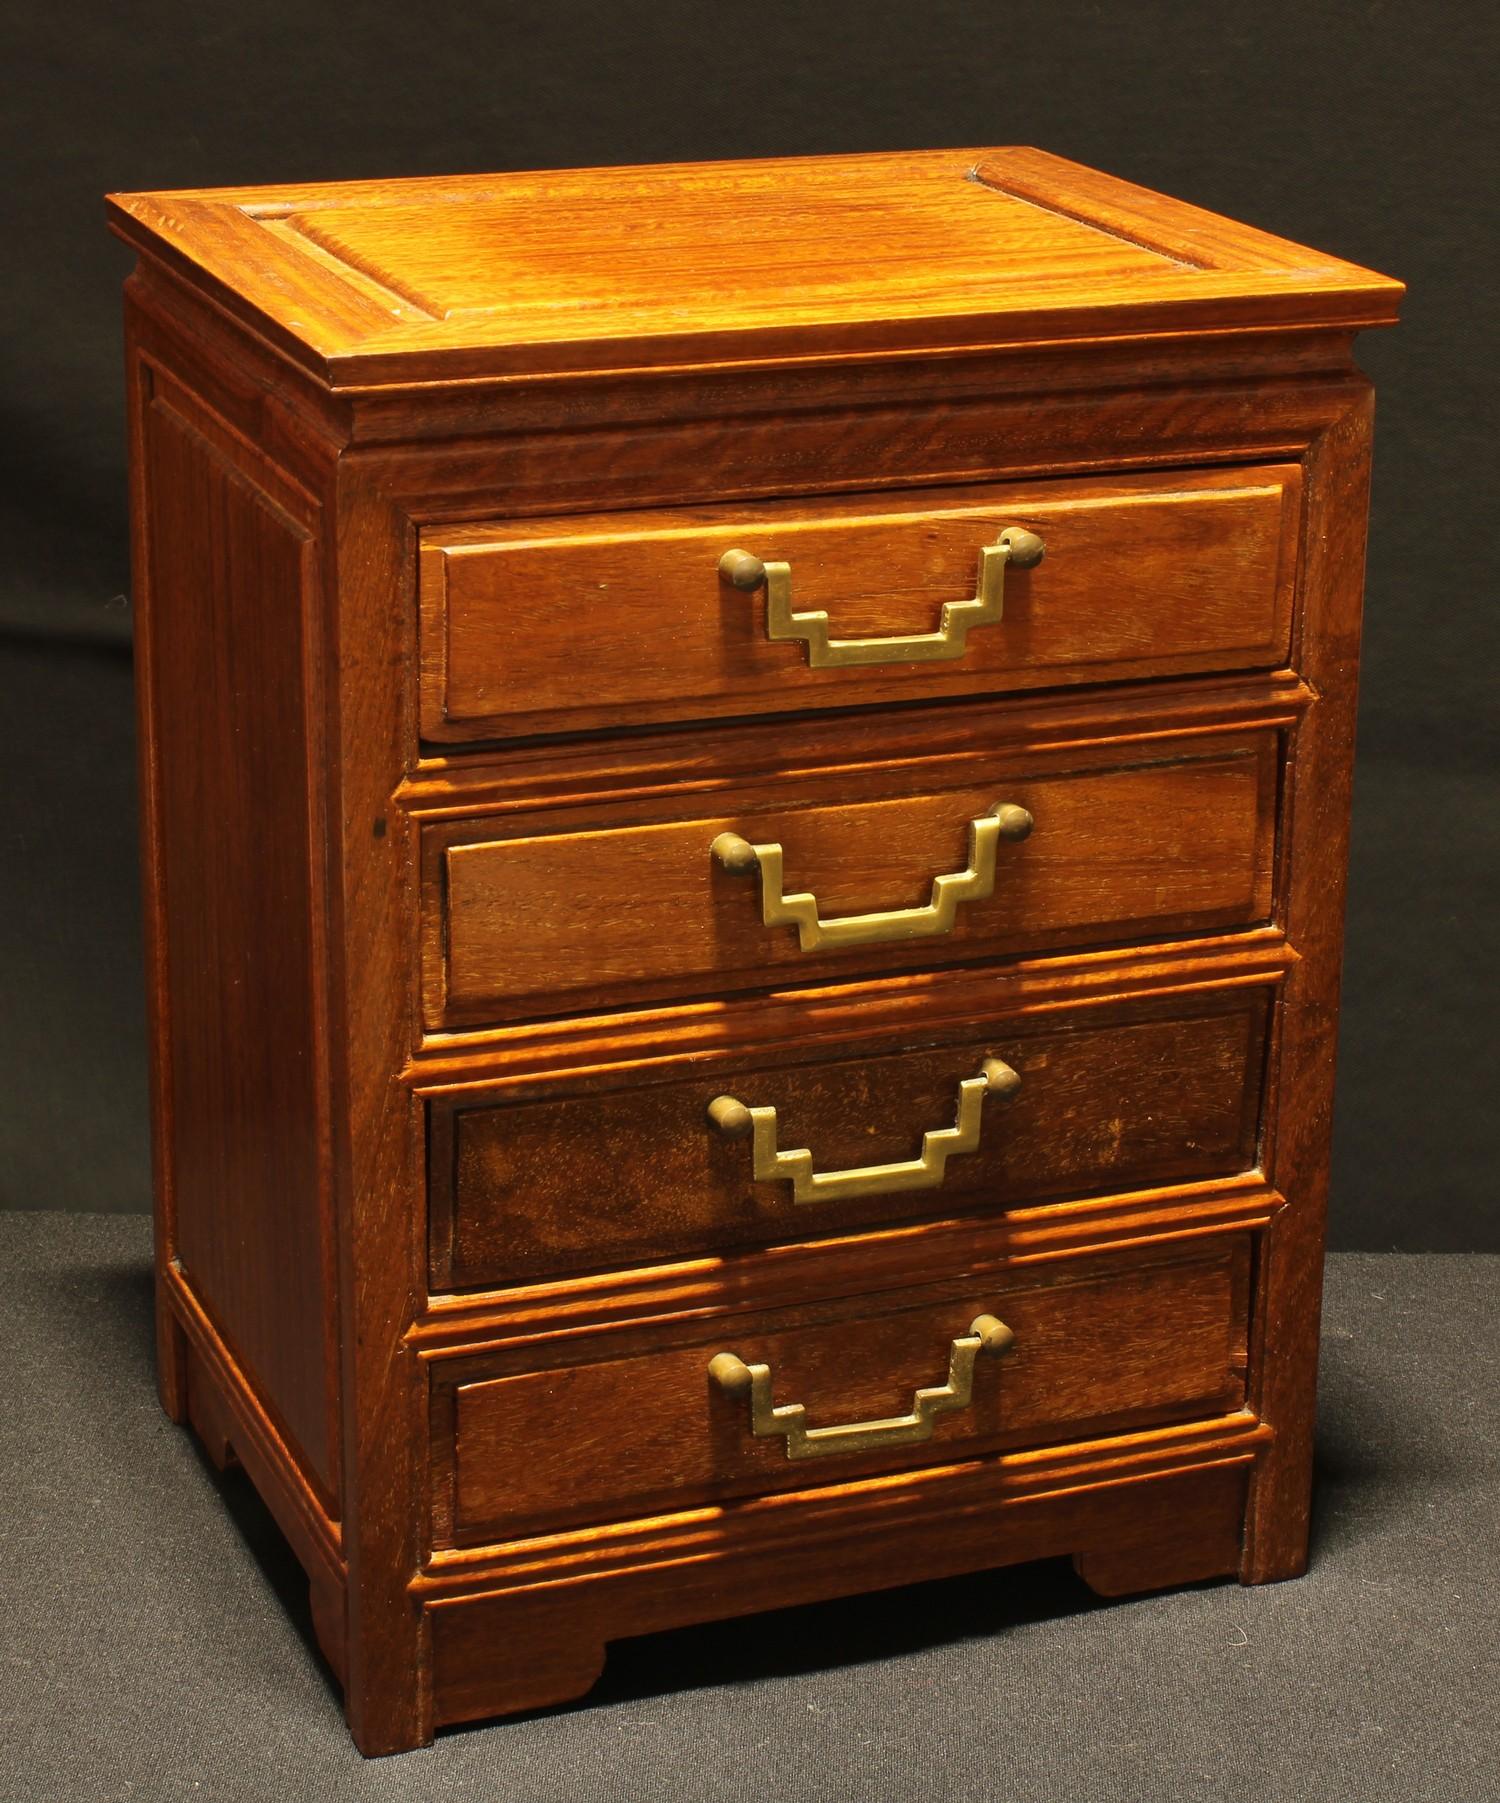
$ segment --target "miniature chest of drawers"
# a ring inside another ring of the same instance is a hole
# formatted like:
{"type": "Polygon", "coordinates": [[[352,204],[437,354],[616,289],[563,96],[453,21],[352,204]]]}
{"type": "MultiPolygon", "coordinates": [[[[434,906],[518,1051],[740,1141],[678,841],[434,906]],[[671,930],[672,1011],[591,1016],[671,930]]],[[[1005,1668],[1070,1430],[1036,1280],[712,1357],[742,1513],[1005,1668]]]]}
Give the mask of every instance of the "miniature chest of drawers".
{"type": "Polygon", "coordinates": [[[590,1688],[612,1638],[1059,1554],[1110,1595],[1223,1575],[1275,1580],[1304,1565],[1369,442],[1370,391],[1350,359],[1356,330],[1394,321],[1400,284],[1033,150],[998,150],[115,196],[113,226],[140,253],[127,304],[156,1177],[159,1371],[165,1408],[247,1471],[308,1571],[317,1630],[367,1753],[418,1745],[440,1724],[561,1702],[590,1688]]]}

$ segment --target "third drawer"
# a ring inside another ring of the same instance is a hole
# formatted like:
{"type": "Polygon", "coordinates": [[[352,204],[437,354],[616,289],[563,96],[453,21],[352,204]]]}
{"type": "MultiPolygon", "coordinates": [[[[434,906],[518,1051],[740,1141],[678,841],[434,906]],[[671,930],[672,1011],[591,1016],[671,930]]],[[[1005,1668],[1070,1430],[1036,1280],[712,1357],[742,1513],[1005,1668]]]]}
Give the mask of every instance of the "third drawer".
{"type": "Polygon", "coordinates": [[[532,1093],[467,1084],[429,1098],[432,1276],[436,1290],[502,1286],[846,1234],[876,1224],[996,1211],[1054,1200],[1216,1179],[1250,1170],[1256,1162],[1270,987],[1261,982],[985,1021],[953,1029],[943,1043],[878,1045],[861,1053],[778,1046],[643,1084],[566,1083],[532,1093]],[[729,1102],[759,1117],[749,1134],[729,1102]],[[801,1176],[785,1155],[803,1153],[801,1176]]]}

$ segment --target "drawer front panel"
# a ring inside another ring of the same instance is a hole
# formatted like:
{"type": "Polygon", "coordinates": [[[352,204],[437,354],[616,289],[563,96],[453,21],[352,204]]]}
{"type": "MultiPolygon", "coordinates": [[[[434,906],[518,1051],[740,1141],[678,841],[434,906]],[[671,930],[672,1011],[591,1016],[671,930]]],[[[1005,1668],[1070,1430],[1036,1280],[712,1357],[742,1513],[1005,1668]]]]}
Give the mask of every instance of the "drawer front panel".
{"type": "Polygon", "coordinates": [[[537,1529],[698,1505],[742,1495],[834,1482],[872,1470],[950,1461],[1006,1446],[1039,1445],[1231,1410],[1243,1404],[1248,1239],[1241,1235],[1184,1251],[1073,1261],[903,1299],[854,1298],[809,1318],[734,1315],[658,1333],[650,1350],[498,1375],[482,1355],[461,1360],[434,1387],[434,1463],[439,1497],[437,1539],[459,1544],[537,1529]],[[791,1457],[792,1437],[752,1432],[752,1399],[709,1370],[718,1355],[768,1367],[773,1405],[803,1404],[809,1430],[899,1421],[926,1406],[930,1431],[922,1438],[826,1441],[791,1457]],[[1015,1336],[1009,1349],[972,1357],[967,1401],[960,1370],[953,1395],[920,1406],[917,1391],[944,1389],[973,1322],[988,1315],[1015,1336]]]}
{"type": "Polygon", "coordinates": [[[967,1027],[963,1037],[936,1047],[809,1059],[792,1048],[670,1082],[503,1103],[466,1091],[430,1102],[434,1289],[501,1286],[839,1234],[879,1223],[1014,1207],[1053,1198],[1131,1190],[1232,1174],[1252,1168],[1256,1155],[1268,989],[1259,986],[967,1027]],[[801,1199],[791,1176],[757,1177],[754,1139],[719,1131],[708,1106],[725,1093],[753,1109],[775,1108],[775,1137],[782,1152],[807,1148],[819,1177],[917,1164],[932,1130],[953,1129],[961,1113],[960,1086],[996,1056],[1016,1073],[1020,1087],[983,1096],[973,1151],[942,1152],[908,1179],[836,1180],[801,1199]]]}
{"type": "Polygon", "coordinates": [[[831,708],[1195,672],[1274,667],[1288,656],[1295,564],[1298,468],[1287,465],[1234,471],[995,484],[842,500],[781,502],[435,529],[423,534],[420,562],[422,733],[434,741],[500,739],[776,711],[831,708]],[[942,629],[944,604],[979,599],[981,551],[1017,526],[1041,536],[1047,549],[1040,565],[1003,569],[997,618],[951,627],[948,643],[904,651],[863,645],[850,662],[815,668],[805,638],[768,636],[769,584],[744,591],[720,575],[720,558],[734,549],[787,568],[787,604],[795,614],[823,612],[833,641],[927,638],[942,629]]]}
{"type": "Polygon", "coordinates": [[[527,831],[525,821],[444,823],[425,830],[425,1019],[438,1028],[946,964],[1018,953],[1225,929],[1263,921],[1269,916],[1278,739],[1271,730],[1138,747],[1051,758],[968,762],[963,785],[922,791],[904,770],[865,780],[853,800],[749,800],[735,811],[696,812],[611,825],[602,806],[588,831],[527,831]],[[908,936],[900,921],[850,943],[764,922],[766,897],[815,900],[818,926],[903,911],[935,929],[908,936]],[[975,873],[977,827],[1000,803],[1028,810],[1035,824],[1024,841],[1000,838],[990,845],[991,891],[958,899],[959,881],[940,905],[934,879],[975,873]],[[729,869],[714,850],[722,834],[781,849],[779,882],[763,856],[757,869],[729,869]]]}

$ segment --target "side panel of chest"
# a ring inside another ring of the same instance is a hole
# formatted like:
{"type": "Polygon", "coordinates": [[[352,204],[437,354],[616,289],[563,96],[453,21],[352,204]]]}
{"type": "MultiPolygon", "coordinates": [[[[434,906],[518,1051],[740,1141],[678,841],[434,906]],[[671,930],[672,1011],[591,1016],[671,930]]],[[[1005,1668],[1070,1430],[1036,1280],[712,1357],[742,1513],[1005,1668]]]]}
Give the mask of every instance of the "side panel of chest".
{"type": "Polygon", "coordinates": [[[224,419],[147,357],[133,371],[138,509],[138,625],[157,1147],[164,1252],[222,1347],[326,1508],[339,1497],[336,1333],[319,988],[324,951],[320,919],[322,830],[313,778],[323,734],[316,699],[321,628],[317,514],[309,496],[235,434],[224,419]]]}

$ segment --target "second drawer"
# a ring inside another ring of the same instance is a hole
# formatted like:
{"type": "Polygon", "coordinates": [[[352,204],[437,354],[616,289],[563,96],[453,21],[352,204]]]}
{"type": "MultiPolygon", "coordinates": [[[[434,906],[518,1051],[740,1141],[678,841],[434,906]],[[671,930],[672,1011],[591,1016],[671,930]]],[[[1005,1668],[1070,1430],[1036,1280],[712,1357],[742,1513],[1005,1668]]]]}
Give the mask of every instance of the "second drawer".
{"type": "Polygon", "coordinates": [[[432,823],[423,830],[424,1020],[435,1030],[898,970],[1254,925],[1270,916],[1279,734],[1270,728],[1034,753],[973,754],[946,775],[916,776],[908,766],[823,773],[792,786],[752,785],[708,803],[692,794],[654,804],[650,815],[627,803],[600,803],[580,831],[576,814],[521,813],[432,823]]]}
{"type": "Polygon", "coordinates": [[[1260,984],[985,1023],[937,1045],[811,1056],[798,1048],[771,1048],[731,1065],[624,1088],[591,1088],[513,1098],[469,1086],[430,1099],[432,1279],[435,1290],[509,1285],[841,1234],[876,1224],[1020,1206],[1053,1198],[1146,1188],[1239,1173],[1255,1163],[1270,989],[1260,984]],[[752,1131],[728,1106],[709,1111],[721,1096],[753,1113],[752,1131]],[[987,1089],[980,1075],[988,1059],[999,1063],[987,1089]]]}

